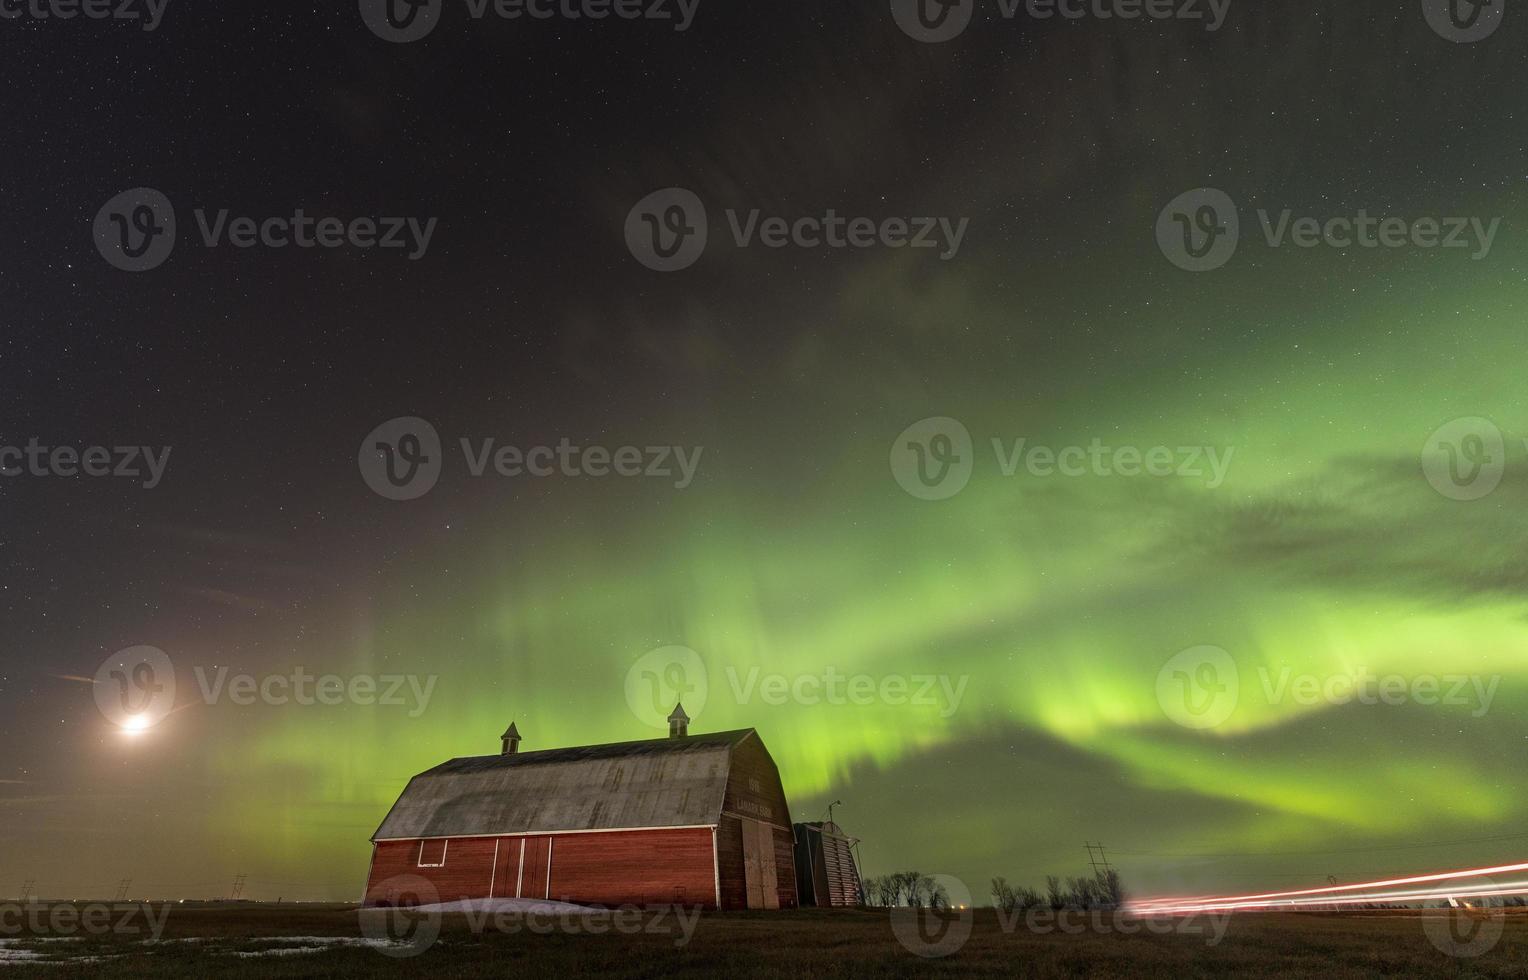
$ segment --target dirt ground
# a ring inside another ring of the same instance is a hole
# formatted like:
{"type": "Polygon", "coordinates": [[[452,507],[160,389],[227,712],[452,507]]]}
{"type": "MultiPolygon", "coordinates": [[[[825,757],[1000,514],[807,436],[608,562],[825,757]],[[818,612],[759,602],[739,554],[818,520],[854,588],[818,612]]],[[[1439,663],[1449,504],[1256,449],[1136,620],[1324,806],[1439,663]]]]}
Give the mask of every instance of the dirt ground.
{"type": "Polygon", "coordinates": [[[1104,913],[1006,918],[989,909],[949,918],[880,911],[729,913],[633,909],[590,916],[424,915],[356,910],[353,906],[197,906],[107,904],[34,907],[18,921],[15,906],[0,921],[0,972],[5,978],[142,977],[350,977],[431,975],[456,978],[499,977],[727,978],[986,977],[1080,978],[1309,977],[1333,978],[1528,977],[1528,916],[1517,914],[1470,919],[1445,913],[1245,914],[1218,920],[1145,921],[1104,913]]]}

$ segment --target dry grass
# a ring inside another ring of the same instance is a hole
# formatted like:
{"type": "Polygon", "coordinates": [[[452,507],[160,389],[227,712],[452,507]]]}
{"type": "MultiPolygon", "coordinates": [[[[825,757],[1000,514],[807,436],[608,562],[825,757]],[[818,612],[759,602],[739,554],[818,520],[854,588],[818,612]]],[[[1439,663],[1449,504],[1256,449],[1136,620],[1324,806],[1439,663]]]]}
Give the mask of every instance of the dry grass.
{"type": "Polygon", "coordinates": [[[477,933],[465,916],[446,916],[437,941],[418,957],[392,958],[360,945],[280,956],[240,957],[234,954],[271,949],[270,937],[328,937],[358,943],[364,936],[352,907],[284,907],[194,908],[171,906],[160,943],[143,943],[144,934],[117,934],[39,943],[25,934],[6,936],[8,952],[33,952],[53,962],[0,961],[0,975],[10,977],[406,977],[422,973],[451,978],[604,976],[615,978],[725,980],[878,977],[1107,978],[1316,977],[1327,978],[1528,977],[1523,941],[1528,938],[1528,916],[1513,916],[1492,951],[1476,959],[1449,958],[1434,947],[1416,914],[1246,915],[1233,918],[1219,943],[1209,943],[1207,934],[1033,933],[1021,923],[1007,929],[990,909],[975,913],[970,939],[952,956],[928,960],[912,954],[897,940],[886,912],[810,912],[705,914],[688,943],[672,914],[638,934],[533,932],[516,916],[477,933]]]}

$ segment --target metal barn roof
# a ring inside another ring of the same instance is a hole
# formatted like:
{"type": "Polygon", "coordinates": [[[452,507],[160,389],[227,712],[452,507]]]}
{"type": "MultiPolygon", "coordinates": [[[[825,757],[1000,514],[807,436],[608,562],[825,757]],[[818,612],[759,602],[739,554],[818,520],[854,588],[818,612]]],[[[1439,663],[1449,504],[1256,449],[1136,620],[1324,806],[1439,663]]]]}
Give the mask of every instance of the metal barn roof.
{"type": "Polygon", "coordinates": [[[384,840],[713,825],[720,820],[733,747],[754,733],[747,730],[489,756],[457,758],[414,777],[371,839],[384,840]]]}

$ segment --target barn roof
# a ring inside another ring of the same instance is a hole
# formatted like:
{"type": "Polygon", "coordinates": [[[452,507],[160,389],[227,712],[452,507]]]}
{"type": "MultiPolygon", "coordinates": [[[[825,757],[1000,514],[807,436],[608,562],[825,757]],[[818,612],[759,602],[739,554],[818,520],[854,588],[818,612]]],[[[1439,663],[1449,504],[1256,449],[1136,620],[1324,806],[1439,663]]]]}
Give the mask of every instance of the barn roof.
{"type": "Polygon", "coordinates": [[[753,729],[489,756],[456,758],[414,777],[371,839],[383,840],[713,825],[720,821],[733,747],[755,733],[753,729]]]}

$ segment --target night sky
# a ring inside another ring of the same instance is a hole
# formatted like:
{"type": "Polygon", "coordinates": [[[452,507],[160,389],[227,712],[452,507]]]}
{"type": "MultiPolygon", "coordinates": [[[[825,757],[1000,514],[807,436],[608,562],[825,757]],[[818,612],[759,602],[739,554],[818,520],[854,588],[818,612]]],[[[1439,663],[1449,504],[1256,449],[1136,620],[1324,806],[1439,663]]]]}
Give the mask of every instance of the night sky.
{"type": "Polygon", "coordinates": [[[651,650],[682,645],[703,663],[708,686],[693,731],[757,727],[779,764],[797,821],[821,819],[832,800],[870,875],[907,867],[962,877],[980,900],[992,875],[1033,883],[1086,868],[1085,840],[1102,841],[1134,892],[1228,889],[1522,860],[1528,747],[1528,459],[1524,455],[1528,26],[1513,8],[1490,38],[1455,44],[1430,28],[1422,5],[1234,0],[1218,32],[1197,21],[1003,18],[989,0],[959,38],[931,45],[904,34],[885,3],[700,4],[692,22],[471,19],[457,0],[422,41],[392,44],[369,31],[355,4],[171,2],[157,31],[127,21],[1,19],[0,446],[171,448],[161,480],[33,474],[0,477],[0,893],[107,897],[128,877],[135,897],[214,897],[247,873],[246,897],[356,900],[364,883],[371,835],[409,776],[454,756],[494,753],[513,719],[528,750],[662,735],[626,696],[651,650]],[[288,218],[435,218],[428,250],[206,247],[195,214],[288,218]],[[727,213],[968,220],[959,249],[736,246],[727,213]],[[1500,219],[1490,250],[1269,245],[1257,214],[1500,219]],[[514,446],[680,447],[699,456],[692,478],[471,475],[460,439],[514,446]],[[433,677],[428,705],[206,703],[198,676],[292,674],[433,677]],[[1490,704],[1305,704],[1266,696],[1284,669],[1298,675],[1497,678],[1490,704]],[[1213,476],[1002,472],[1018,439],[1033,447],[1212,448],[1228,466],[1213,476]],[[105,260],[92,230],[106,202],[133,188],[155,188],[176,208],[176,246],[159,268],[129,274],[105,260]],[[1163,208],[1195,188],[1218,188],[1240,208],[1240,246],[1221,269],[1185,272],[1157,246],[1163,208]],[[363,439],[390,419],[425,418],[443,442],[440,482],[416,500],[385,500],[362,479],[363,439]],[[707,206],[709,247],[688,269],[653,272],[627,246],[632,206],[664,188],[686,188],[707,206]],[[836,704],[736,695],[751,676],[819,677],[826,672],[964,684],[960,704],[836,704]],[[1212,728],[1181,725],[1158,695],[1164,664],[1206,645],[1228,652],[1240,676],[1236,709],[1212,728]],[[160,648],[174,663],[174,706],[146,732],[124,732],[96,703],[118,650],[160,648]],[[969,483],[942,501],[907,491],[895,458],[919,420],[949,418],[969,432],[969,483]],[[1437,489],[1435,432],[1469,450],[1481,432],[1501,484],[1473,501],[1437,489]]]}

